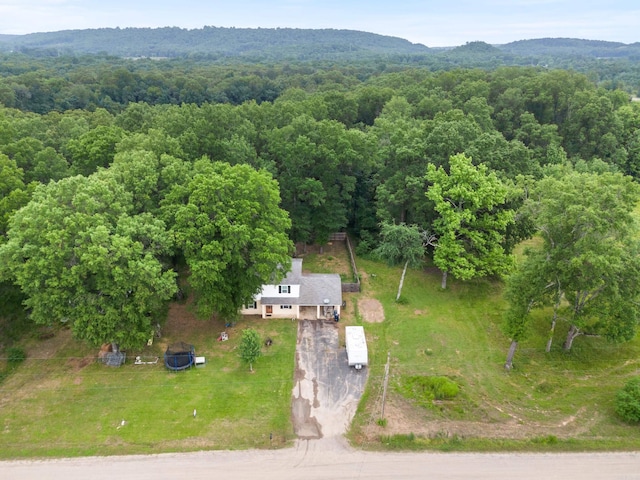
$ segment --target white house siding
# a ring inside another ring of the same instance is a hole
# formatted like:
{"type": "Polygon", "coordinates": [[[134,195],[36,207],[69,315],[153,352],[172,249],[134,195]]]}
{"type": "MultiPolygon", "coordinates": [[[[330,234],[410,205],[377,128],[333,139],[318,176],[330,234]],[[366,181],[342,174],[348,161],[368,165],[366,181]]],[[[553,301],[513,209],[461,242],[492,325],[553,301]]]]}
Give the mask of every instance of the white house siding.
{"type": "Polygon", "coordinates": [[[300,318],[300,309],[298,305],[291,305],[291,309],[284,309],[279,305],[261,305],[262,310],[261,311],[262,318],[300,318]],[[271,306],[271,313],[268,313],[268,307],[271,306]]]}
{"type": "Polygon", "coordinates": [[[292,284],[288,285],[282,284],[280,285],[264,285],[260,293],[257,297],[258,298],[266,297],[271,298],[298,298],[300,295],[300,284],[292,284]],[[290,287],[290,293],[279,293],[279,287],[283,287],[281,286],[286,286],[290,287]]]}
{"type": "Polygon", "coordinates": [[[314,317],[318,319],[333,318],[334,310],[339,316],[342,303],[341,278],[336,274],[302,274],[302,259],[292,259],[291,270],[279,285],[264,285],[259,293],[254,298],[257,304],[256,308],[243,308],[240,312],[244,315],[259,315],[263,318],[301,318],[301,312],[305,318],[314,317]],[[290,305],[291,309],[282,309],[281,305],[290,305]],[[286,293],[282,292],[284,286],[290,287],[286,293]]]}

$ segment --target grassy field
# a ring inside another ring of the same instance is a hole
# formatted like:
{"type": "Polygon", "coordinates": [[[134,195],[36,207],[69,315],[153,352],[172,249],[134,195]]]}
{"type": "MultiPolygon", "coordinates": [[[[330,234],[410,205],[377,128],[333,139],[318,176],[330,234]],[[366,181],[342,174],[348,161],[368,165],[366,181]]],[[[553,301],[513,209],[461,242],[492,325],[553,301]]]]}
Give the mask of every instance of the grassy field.
{"type": "Polygon", "coordinates": [[[89,350],[71,339],[68,331],[60,331],[54,338],[43,341],[32,340],[27,346],[29,357],[0,387],[0,425],[3,430],[0,442],[0,458],[123,454],[212,449],[235,449],[280,447],[291,441],[293,432],[289,419],[296,331],[296,324],[288,320],[270,320],[249,319],[228,330],[229,341],[218,343],[217,338],[223,326],[214,321],[193,321],[173,327],[174,333],[141,352],[130,352],[126,364],[117,368],[102,365],[95,360],[96,349],[89,350]],[[179,340],[194,343],[197,355],[206,356],[206,366],[179,372],[169,372],[162,362],[162,354],[168,343],[179,340]],[[252,327],[273,340],[272,346],[263,350],[264,355],[254,364],[254,374],[239,359],[236,350],[242,328],[252,327]],[[146,362],[161,357],[157,364],[137,365],[132,362],[134,355],[143,355],[146,362]]]}
{"type": "Polygon", "coordinates": [[[514,363],[515,369],[508,374],[503,367],[510,341],[501,332],[503,304],[500,283],[484,280],[464,283],[452,281],[445,292],[440,289],[440,274],[430,269],[410,271],[405,282],[402,303],[395,303],[395,294],[401,270],[370,261],[359,260],[359,269],[366,272],[362,295],[377,297],[385,308],[385,322],[365,326],[374,341],[370,343],[372,357],[371,374],[367,393],[351,433],[352,440],[366,447],[435,448],[450,450],[563,450],[640,449],[639,428],[621,423],[614,413],[615,393],[632,377],[640,374],[640,340],[616,346],[598,338],[579,337],[570,353],[563,352],[561,346],[568,327],[563,325],[558,326],[552,350],[548,355],[544,351],[549,325],[549,312],[537,312],[530,337],[519,346],[514,363]],[[399,392],[406,379],[415,376],[444,376],[458,384],[461,392],[454,400],[428,402],[426,408],[416,399],[405,399],[399,392]],[[389,393],[386,400],[389,415],[381,422],[381,386],[388,351],[391,358],[389,393]]]}
{"type": "MultiPolygon", "coordinates": [[[[559,325],[552,352],[543,352],[549,325],[548,312],[538,312],[530,338],[519,346],[514,362],[515,368],[510,374],[502,369],[509,343],[501,330],[503,305],[500,283],[487,280],[463,283],[451,279],[447,291],[440,290],[440,273],[430,268],[408,271],[401,304],[394,301],[401,270],[376,262],[358,259],[364,291],[345,295],[347,303],[340,322],[365,324],[370,350],[369,382],[349,437],[353,444],[362,448],[466,450],[531,450],[536,451],[640,449],[640,431],[619,421],[614,413],[614,396],[629,378],[640,374],[640,340],[616,346],[596,338],[577,338],[569,355],[560,349],[567,326],[559,325]],[[401,393],[408,377],[447,377],[461,388],[455,399],[424,402],[401,393]],[[379,299],[386,319],[381,323],[365,323],[360,308],[367,299],[379,299]],[[390,381],[382,420],[382,387],[388,351],[390,355],[390,381]]],[[[295,348],[296,323],[289,320],[244,319],[228,330],[231,340],[219,343],[216,338],[225,327],[218,320],[196,321],[184,305],[173,305],[161,339],[141,352],[128,352],[128,363],[116,369],[95,362],[96,351],[74,341],[65,329],[52,338],[39,341],[34,333],[23,340],[29,358],[0,384],[0,458],[98,455],[217,449],[276,448],[291,444],[290,406],[295,348]],[[131,359],[140,354],[148,361],[161,356],[168,343],[183,340],[194,344],[198,355],[207,356],[206,367],[171,374],[162,364],[134,365],[131,359]],[[242,328],[255,327],[263,338],[272,337],[273,343],[255,365],[255,374],[240,362],[236,350],[242,328]]],[[[331,271],[350,275],[345,253],[336,246],[327,246],[322,253],[310,250],[304,257],[303,268],[308,271],[331,271]]]]}

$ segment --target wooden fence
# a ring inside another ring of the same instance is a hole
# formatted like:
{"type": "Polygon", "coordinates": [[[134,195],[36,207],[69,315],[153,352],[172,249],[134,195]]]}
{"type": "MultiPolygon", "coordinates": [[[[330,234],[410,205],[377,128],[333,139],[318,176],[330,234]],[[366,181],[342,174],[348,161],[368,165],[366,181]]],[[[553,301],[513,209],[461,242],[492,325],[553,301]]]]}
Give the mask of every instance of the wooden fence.
{"type": "Polygon", "coordinates": [[[344,232],[339,232],[332,234],[331,241],[345,241],[351,264],[353,275],[354,282],[348,283],[342,282],[342,292],[347,292],[356,293],[361,291],[360,278],[355,261],[355,257],[351,243],[348,235],[344,232]]]}

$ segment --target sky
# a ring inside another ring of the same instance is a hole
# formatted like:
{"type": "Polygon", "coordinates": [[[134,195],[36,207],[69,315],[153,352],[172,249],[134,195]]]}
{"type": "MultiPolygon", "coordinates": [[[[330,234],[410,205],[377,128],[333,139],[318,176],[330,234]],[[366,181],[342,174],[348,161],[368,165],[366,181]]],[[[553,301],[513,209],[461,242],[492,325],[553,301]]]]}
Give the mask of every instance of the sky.
{"type": "Polygon", "coordinates": [[[518,40],[552,37],[578,38],[629,43],[640,42],[640,0],[422,0],[178,0],[0,0],[0,34],[22,34],[73,29],[129,27],[178,27],[192,29],[208,26],[246,28],[327,28],[357,30],[402,38],[431,47],[456,46],[473,41],[482,41],[492,44],[502,44],[518,40]]]}

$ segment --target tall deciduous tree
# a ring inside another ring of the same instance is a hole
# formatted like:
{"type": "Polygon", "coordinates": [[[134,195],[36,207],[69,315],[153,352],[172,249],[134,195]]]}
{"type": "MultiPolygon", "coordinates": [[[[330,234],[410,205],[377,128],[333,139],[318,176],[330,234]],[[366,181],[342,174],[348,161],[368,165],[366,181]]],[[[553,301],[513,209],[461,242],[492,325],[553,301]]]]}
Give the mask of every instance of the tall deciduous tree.
{"type": "Polygon", "coordinates": [[[172,252],[172,240],[163,223],[148,214],[130,215],[132,197],[113,179],[104,175],[88,177],[76,176],[38,187],[29,203],[11,217],[7,243],[0,248],[1,269],[20,286],[27,299],[24,303],[36,323],[68,322],[75,336],[95,345],[113,341],[125,348],[142,346],[147,340],[165,304],[176,291],[175,273],[165,268],[159,258],[172,252]]]}
{"type": "MultiPolygon", "coordinates": [[[[543,307],[553,303],[555,307],[554,312],[556,312],[561,298],[558,281],[547,270],[549,265],[543,252],[535,251],[528,251],[524,261],[515,271],[506,278],[505,295],[509,305],[505,315],[505,332],[511,340],[510,346],[505,364],[505,369],[511,370],[513,366],[513,359],[518,345],[528,334],[530,314],[533,309],[543,307]]],[[[550,339],[552,337],[557,313],[554,313],[554,319],[550,333],[550,339]]]]}
{"type": "Polygon", "coordinates": [[[603,335],[619,340],[628,340],[635,330],[636,303],[640,290],[635,286],[640,284],[637,257],[636,224],[631,211],[640,198],[640,190],[630,177],[609,173],[599,174],[570,172],[561,178],[547,177],[538,182],[535,194],[530,198],[528,207],[544,241],[543,246],[548,264],[549,281],[559,282],[566,305],[563,309],[570,326],[564,346],[569,351],[574,339],[584,332],[603,335]],[[626,321],[631,321],[630,325],[622,326],[626,321]],[[614,325],[609,322],[615,318],[614,325]]]}
{"type": "Polygon", "coordinates": [[[191,270],[190,282],[197,296],[197,306],[199,314],[204,317],[217,313],[227,318],[235,316],[241,305],[248,302],[263,284],[277,282],[284,273],[279,266],[288,265],[293,246],[287,235],[291,222],[286,212],[279,207],[280,199],[278,185],[268,172],[255,170],[247,165],[232,165],[202,159],[195,164],[193,177],[185,188],[180,186],[164,201],[166,210],[173,211],[174,219],[173,232],[191,270]]]}
{"type": "Polygon", "coordinates": [[[505,367],[510,368],[515,346],[525,335],[531,309],[552,305],[552,316],[546,348],[550,350],[557,322],[566,322],[568,329],[563,348],[568,351],[577,337],[584,334],[601,336],[610,341],[619,342],[633,338],[636,332],[640,311],[640,244],[632,211],[640,196],[638,187],[631,178],[616,174],[577,173],[568,171],[557,177],[547,177],[541,180],[526,205],[543,241],[540,247],[528,251],[524,261],[507,281],[506,297],[510,305],[507,314],[507,333],[513,339],[505,367]]]}
{"type": "Polygon", "coordinates": [[[100,167],[107,167],[113,160],[116,150],[117,143],[124,137],[125,133],[121,128],[114,126],[99,126],[83,134],[79,138],[68,141],[67,148],[71,156],[71,168],[74,173],[78,174],[89,175],[94,172],[100,167]]]}
{"type": "Polygon", "coordinates": [[[4,241],[7,229],[9,219],[13,213],[28,202],[31,188],[26,187],[23,181],[24,174],[22,169],[17,166],[15,161],[11,160],[5,155],[0,153],[0,245],[4,241]]]}
{"type": "Polygon", "coordinates": [[[424,254],[423,237],[417,226],[413,225],[383,223],[381,227],[381,244],[374,252],[374,254],[385,260],[391,265],[395,265],[404,263],[404,266],[397,294],[396,301],[400,298],[406,271],[409,265],[415,267],[421,264],[424,254]]]}
{"type": "Polygon", "coordinates": [[[356,130],[347,130],[343,124],[330,120],[317,121],[306,115],[300,115],[284,127],[271,130],[267,135],[267,144],[262,154],[263,160],[274,164],[281,190],[283,207],[290,213],[293,223],[291,235],[295,242],[325,242],[331,233],[344,229],[347,225],[354,192],[359,179],[367,175],[374,150],[371,142],[365,134],[356,130]]]}
{"type": "Polygon", "coordinates": [[[146,212],[155,215],[160,213],[160,207],[163,199],[175,186],[183,186],[189,181],[192,165],[172,156],[165,154],[158,154],[145,150],[132,150],[116,154],[112,166],[108,169],[107,174],[123,185],[126,191],[132,194],[134,211],[138,213],[146,212]]]}
{"type": "Polygon", "coordinates": [[[511,266],[511,259],[505,252],[503,246],[507,226],[514,221],[514,212],[505,206],[508,195],[508,189],[485,165],[473,166],[471,159],[461,153],[450,158],[450,172],[430,164],[425,178],[432,184],[425,195],[434,203],[439,216],[433,223],[433,228],[438,237],[434,255],[434,262],[443,273],[442,288],[446,288],[447,274],[451,273],[457,278],[464,280],[489,275],[507,273],[511,266]]]}
{"type": "Polygon", "coordinates": [[[425,153],[426,143],[424,128],[424,123],[407,117],[391,109],[391,104],[376,121],[370,132],[377,137],[380,163],[377,173],[377,185],[376,193],[377,215],[384,222],[394,222],[412,224],[418,224],[423,228],[428,225],[432,213],[429,202],[425,202],[426,181],[425,177],[427,161],[425,153]]]}

